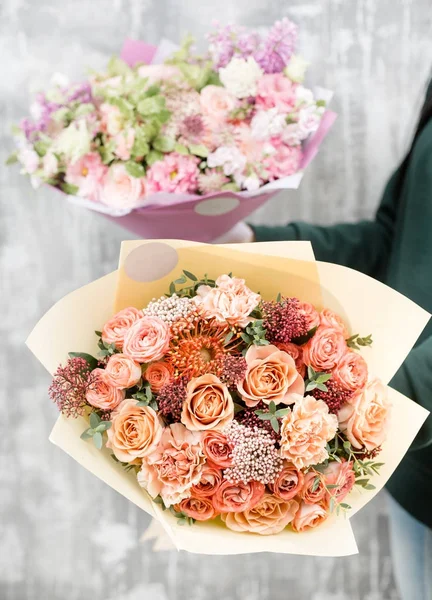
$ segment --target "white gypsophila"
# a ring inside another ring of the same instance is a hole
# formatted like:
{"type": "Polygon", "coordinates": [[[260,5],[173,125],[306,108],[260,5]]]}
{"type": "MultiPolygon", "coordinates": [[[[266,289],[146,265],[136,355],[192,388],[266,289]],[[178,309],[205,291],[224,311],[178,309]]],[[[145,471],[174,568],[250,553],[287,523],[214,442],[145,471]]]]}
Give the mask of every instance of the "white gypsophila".
{"type": "Polygon", "coordinates": [[[308,106],[314,104],[314,97],[312,92],[310,89],[300,85],[295,89],[296,99],[297,105],[303,104],[308,106]]]}
{"type": "Polygon", "coordinates": [[[289,64],[284,68],[284,73],[289,79],[295,83],[300,83],[304,81],[305,74],[308,67],[310,63],[306,61],[303,57],[293,54],[290,59],[289,64]]]}
{"type": "Polygon", "coordinates": [[[311,106],[300,110],[297,123],[298,133],[301,140],[306,139],[310,134],[315,132],[318,128],[321,120],[321,115],[317,111],[315,106],[311,106]]]}
{"type": "Polygon", "coordinates": [[[238,148],[229,146],[221,146],[207,157],[207,165],[211,168],[222,167],[223,171],[226,176],[234,175],[242,172],[246,165],[246,157],[242,154],[238,148]]]}
{"type": "Polygon", "coordinates": [[[245,98],[256,95],[257,87],[257,82],[264,73],[252,56],[246,59],[240,58],[232,58],[226,67],[219,69],[219,75],[221,82],[228,91],[238,98],[245,98]]]}
{"type": "Polygon", "coordinates": [[[251,134],[254,139],[259,140],[265,140],[281,134],[286,124],[285,115],[278,113],[278,109],[276,107],[265,111],[259,111],[253,118],[251,122],[251,134]]]}
{"type": "Polygon", "coordinates": [[[81,119],[77,122],[74,122],[62,131],[54,142],[52,149],[55,152],[61,153],[74,164],[80,157],[86,154],[90,151],[90,146],[91,138],[85,119],[81,119]]]}

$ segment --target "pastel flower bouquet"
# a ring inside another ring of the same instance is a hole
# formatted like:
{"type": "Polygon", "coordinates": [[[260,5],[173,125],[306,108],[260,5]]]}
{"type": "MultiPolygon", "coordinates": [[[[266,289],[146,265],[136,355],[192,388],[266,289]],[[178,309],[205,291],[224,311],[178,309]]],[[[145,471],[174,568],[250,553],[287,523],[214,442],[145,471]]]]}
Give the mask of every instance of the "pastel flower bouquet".
{"type": "Polygon", "coordinates": [[[277,190],[298,187],[304,170],[312,159],[336,116],[325,108],[331,94],[319,88],[314,93],[303,84],[307,63],[296,53],[297,27],[286,18],[274,25],[267,36],[236,26],[219,27],[208,35],[209,46],[203,57],[192,50],[192,39],[186,39],[180,48],[164,40],[158,48],[130,40],[126,41],[120,58],[111,59],[106,72],[92,72],[87,82],[71,85],[62,77],[56,77],[52,89],[38,95],[31,107],[31,118],[23,119],[17,131],[17,149],[9,162],[19,161],[23,173],[30,175],[34,185],[44,183],[62,190],[73,203],[98,211],[141,236],[148,238],[176,238],[180,230],[183,238],[209,242],[223,234],[274,195],[277,190]]]}
{"type": "Polygon", "coordinates": [[[382,487],[402,457],[426,416],[426,411],[386,386],[430,316],[404,297],[361,274],[339,266],[315,262],[308,243],[251,244],[240,250],[173,242],[123,243],[119,271],[75,292],[55,305],[36,327],[27,344],[54,375],[49,394],[62,413],[51,439],[86,467],[160,521],[176,547],[198,552],[222,553],[268,551],[331,555],[350,554],[356,550],[348,519],[382,487]],[[359,301],[356,291],[360,286],[373,300],[359,301]],[[359,336],[360,326],[373,334],[359,336]]]}

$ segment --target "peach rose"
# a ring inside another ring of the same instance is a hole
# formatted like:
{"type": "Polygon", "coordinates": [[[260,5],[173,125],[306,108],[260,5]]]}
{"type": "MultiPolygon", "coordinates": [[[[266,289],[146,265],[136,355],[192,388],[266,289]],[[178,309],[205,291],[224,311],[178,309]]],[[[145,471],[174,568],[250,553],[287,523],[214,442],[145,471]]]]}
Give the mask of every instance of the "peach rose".
{"type": "Polygon", "coordinates": [[[210,374],[206,374],[189,381],[186,392],[186,398],[183,404],[181,417],[181,421],[190,431],[215,430],[221,430],[233,419],[234,413],[234,404],[227,387],[214,375],[210,374]]]}
{"type": "Polygon", "coordinates": [[[304,382],[296,368],[294,360],[289,354],[280,350],[274,344],[266,346],[251,346],[246,353],[247,371],[244,380],[237,385],[238,392],[248,407],[254,407],[261,401],[268,405],[272,401],[276,403],[291,404],[304,395],[304,382]]]}
{"type": "Polygon", "coordinates": [[[146,194],[146,179],[143,177],[137,177],[130,175],[123,164],[118,163],[111,166],[104,178],[101,199],[102,203],[113,208],[120,209],[132,209],[137,207],[143,200],[146,194]]]}
{"type": "Polygon", "coordinates": [[[320,324],[324,327],[328,327],[339,330],[343,335],[346,340],[349,336],[349,333],[345,323],[341,316],[329,309],[323,309],[319,316],[319,320],[320,324]]]}
{"type": "Polygon", "coordinates": [[[353,470],[353,463],[350,461],[344,461],[340,462],[334,461],[329,463],[324,472],[324,475],[326,486],[335,485],[338,487],[328,489],[327,494],[327,499],[329,503],[331,496],[338,502],[341,503],[353,487],[355,483],[355,474],[353,470]]]}
{"type": "Polygon", "coordinates": [[[159,393],[163,387],[169,383],[173,380],[174,370],[173,366],[169,363],[162,361],[149,364],[146,369],[144,375],[145,379],[149,382],[152,393],[159,393]]]}
{"type": "Polygon", "coordinates": [[[311,396],[307,396],[297,401],[292,410],[282,420],[280,450],[281,456],[291,462],[299,469],[321,463],[329,457],[326,448],[326,444],[333,439],[337,432],[338,422],[336,415],[330,414],[327,404],[321,400],[317,400],[311,396]]]}
{"type": "Polygon", "coordinates": [[[236,99],[224,87],[213,85],[208,85],[200,91],[200,101],[203,114],[209,118],[211,122],[222,123],[228,119],[230,112],[236,107],[236,99]]]}
{"type": "Polygon", "coordinates": [[[290,342],[286,343],[275,343],[276,347],[281,350],[289,354],[294,359],[297,371],[304,379],[306,375],[306,366],[303,360],[303,351],[302,347],[290,342]]]}
{"type": "Polygon", "coordinates": [[[105,369],[105,373],[107,382],[114,387],[122,389],[126,389],[137,385],[142,376],[140,364],[120,353],[116,353],[110,357],[105,369]]]}
{"type": "Polygon", "coordinates": [[[212,519],[216,516],[216,513],[211,500],[203,497],[199,498],[193,496],[183,499],[179,504],[174,504],[174,509],[178,512],[180,512],[198,521],[206,521],[212,519]]]}
{"type": "Polygon", "coordinates": [[[266,493],[255,507],[247,509],[241,512],[233,512],[221,515],[221,518],[229,529],[240,532],[251,532],[263,535],[270,535],[280,533],[294,518],[299,506],[298,502],[294,499],[286,501],[266,493]]]}
{"type": "Polygon", "coordinates": [[[274,482],[268,485],[269,488],[276,497],[286,501],[290,500],[296,496],[301,490],[303,488],[304,476],[303,472],[299,470],[293,465],[285,461],[282,469],[277,476],[274,482]]]}
{"type": "Polygon", "coordinates": [[[319,326],[315,334],[303,347],[303,359],[306,365],[311,366],[317,371],[321,372],[333,369],[345,353],[347,348],[344,336],[339,330],[332,328],[319,326]]]}
{"type": "Polygon", "coordinates": [[[300,493],[300,497],[305,503],[310,504],[316,504],[320,502],[325,498],[326,494],[325,480],[323,475],[316,471],[309,471],[304,478],[304,482],[303,487],[300,493]]]}
{"type": "Polygon", "coordinates": [[[351,350],[348,350],[338,363],[332,372],[332,379],[342,387],[345,391],[353,392],[363,390],[366,384],[368,377],[368,369],[367,364],[361,355],[351,350]]]}
{"type": "Polygon", "coordinates": [[[207,459],[207,464],[218,469],[224,469],[230,467],[232,464],[232,446],[228,441],[225,435],[221,432],[212,430],[205,433],[202,440],[204,453],[207,459]]]}
{"type": "Polygon", "coordinates": [[[292,526],[294,531],[301,532],[308,529],[313,528],[321,524],[328,516],[327,510],[320,504],[309,504],[302,502],[295,516],[292,526]]]}
{"type": "Polygon", "coordinates": [[[181,423],[175,423],[164,429],[158,445],[154,448],[152,453],[144,458],[141,469],[137,476],[139,484],[147,490],[151,497],[161,496],[167,507],[180,502],[191,495],[191,488],[200,481],[205,463],[205,457],[202,451],[201,434],[196,432],[188,431],[181,423]]]}
{"type": "Polygon", "coordinates": [[[91,405],[106,411],[110,411],[115,409],[125,397],[125,391],[117,388],[110,382],[104,369],[97,368],[92,371],[95,378],[94,383],[86,393],[86,401],[91,405]]]}
{"type": "Polygon", "coordinates": [[[137,406],[138,401],[134,399],[125,399],[111,415],[112,426],[107,432],[108,438],[107,447],[112,449],[114,454],[119,461],[124,462],[132,462],[147,455],[155,450],[162,436],[163,428],[155,411],[150,406],[137,406]]]}
{"type": "Polygon", "coordinates": [[[218,487],[212,498],[213,506],[219,513],[238,512],[250,509],[257,505],[263,496],[265,491],[265,485],[256,481],[232,483],[226,480],[218,487]]]}
{"type": "Polygon", "coordinates": [[[351,399],[349,404],[344,405],[339,411],[338,416],[340,430],[346,434],[348,440],[354,448],[359,449],[365,447],[369,452],[382,444],[385,440],[389,421],[391,404],[388,399],[387,391],[386,387],[378,379],[374,379],[367,384],[364,390],[358,393],[351,399]]]}
{"type": "Polygon", "coordinates": [[[191,493],[193,497],[200,498],[205,498],[213,496],[218,488],[222,482],[222,470],[208,466],[208,462],[204,467],[202,471],[201,478],[198,483],[193,485],[191,489],[191,493]]]}
{"type": "Polygon", "coordinates": [[[102,330],[102,339],[105,344],[114,344],[120,350],[123,348],[124,338],[127,332],[137,320],[143,318],[143,312],[133,307],[128,307],[115,314],[110,320],[106,322],[102,330]]]}
{"type": "Polygon", "coordinates": [[[318,312],[312,304],[307,302],[299,302],[299,311],[306,319],[307,330],[309,331],[315,327],[318,327],[320,323],[320,316],[318,312]]]}
{"type": "Polygon", "coordinates": [[[135,322],[125,335],[123,349],[124,354],[139,363],[145,363],[159,360],[168,350],[170,339],[170,330],[168,324],[157,317],[147,316],[135,322]]]}

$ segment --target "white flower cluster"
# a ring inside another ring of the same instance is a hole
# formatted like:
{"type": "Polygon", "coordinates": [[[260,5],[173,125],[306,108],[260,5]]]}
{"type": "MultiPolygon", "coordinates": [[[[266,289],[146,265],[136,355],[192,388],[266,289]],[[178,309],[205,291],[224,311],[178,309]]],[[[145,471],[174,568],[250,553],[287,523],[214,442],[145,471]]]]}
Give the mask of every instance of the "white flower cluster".
{"type": "Polygon", "coordinates": [[[263,72],[253,57],[249,56],[247,59],[239,58],[232,58],[226,67],[219,69],[219,76],[222,83],[226,89],[236,97],[240,99],[256,95],[257,89],[257,83],[263,74],[263,72]]]}
{"type": "Polygon", "coordinates": [[[168,323],[172,323],[182,318],[186,318],[195,308],[195,304],[190,298],[182,298],[174,294],[170,297],[161,296],[159,299],[154,298],[143,311],[144,315],[157,317],[163,321],[168,323]]]}

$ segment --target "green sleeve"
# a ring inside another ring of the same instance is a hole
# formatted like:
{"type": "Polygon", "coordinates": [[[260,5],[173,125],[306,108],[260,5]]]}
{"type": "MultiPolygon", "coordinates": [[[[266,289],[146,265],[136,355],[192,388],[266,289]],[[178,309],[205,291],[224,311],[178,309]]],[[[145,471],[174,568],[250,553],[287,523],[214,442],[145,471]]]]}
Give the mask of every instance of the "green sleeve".
{"type": "Polygon", "coordinates": [[[266,226],[252,226],[256,241],[297,240],[311,240],[316,259],[322,261],[335,263],[350,267],[377,278],[382,278],[387,266],[391,251],[396,210],[395,206],[397,194],[397,186],[398,172],[396,172],[389,182],[384,193],[383,200],[374,220],[348,224],[339,224],[331,226],[318,226],[300,222],[291,223],[285,226],[270,227],[266,226]]]}
{"type": "MultiPolygon", "coordinates": [[[[422,406],[432,413],[432,336],[412,350],[403,364],[390,383],[391,388],[392,387],[422,406]]],[[[432,417],[430,414],[410,450],[417,450],[432,444],[432,417]]]]}

